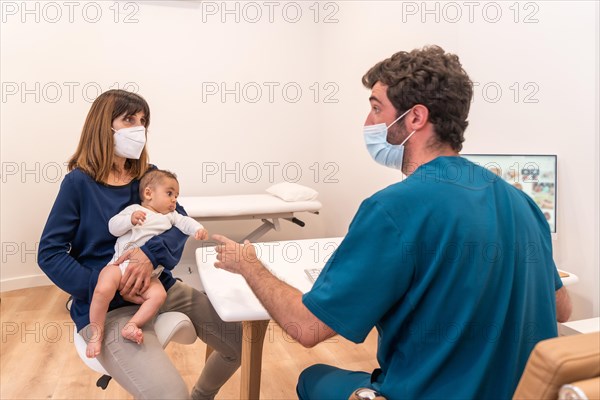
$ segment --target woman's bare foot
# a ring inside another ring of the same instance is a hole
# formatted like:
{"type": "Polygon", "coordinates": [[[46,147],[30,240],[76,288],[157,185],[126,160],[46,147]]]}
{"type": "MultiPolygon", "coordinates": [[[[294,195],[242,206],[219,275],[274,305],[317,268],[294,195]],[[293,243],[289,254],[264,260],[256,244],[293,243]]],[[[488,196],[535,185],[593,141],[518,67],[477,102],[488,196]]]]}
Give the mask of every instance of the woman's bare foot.
{"type": "Polygon", "coordinates": [[[130,322],[125,325],[126,326],[122,329],[121,333],[124,338],[135,342],[140,345],[143,341],[143,331],[134,323],[130,322]]]}

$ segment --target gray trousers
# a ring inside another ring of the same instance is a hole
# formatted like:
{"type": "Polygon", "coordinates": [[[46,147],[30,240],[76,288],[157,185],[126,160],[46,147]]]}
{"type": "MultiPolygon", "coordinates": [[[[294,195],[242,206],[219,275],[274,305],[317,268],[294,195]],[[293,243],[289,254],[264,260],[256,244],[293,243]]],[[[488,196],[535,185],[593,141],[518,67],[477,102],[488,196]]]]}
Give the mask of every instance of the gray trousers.
{"type": "MultiPolygon", "coordinates": [[[[240,365],[241,356],[242,328],[240,322],[223,322],[214,309],[205,293],[192,288],[184,283],[178,282],[167,291],[167,298],[159,312],[178,311],[187,315],[195,327],[198,337],[215,350],[208,359],[203,370],[190,395],[186,384],[158,341],[154,329],[153,321],[148,323],[143,328],[144,338],[141,346],[121,337],[121,330],[136,311],[138,306],[125,307],[110,311],[107,315],[101,353],[98,357],[99,362],[118,383],[137,399],[213,399],[223,384],[233,375],[240,365]]],[[[87,342],[87,325],[81,332],[87,342]]]]}

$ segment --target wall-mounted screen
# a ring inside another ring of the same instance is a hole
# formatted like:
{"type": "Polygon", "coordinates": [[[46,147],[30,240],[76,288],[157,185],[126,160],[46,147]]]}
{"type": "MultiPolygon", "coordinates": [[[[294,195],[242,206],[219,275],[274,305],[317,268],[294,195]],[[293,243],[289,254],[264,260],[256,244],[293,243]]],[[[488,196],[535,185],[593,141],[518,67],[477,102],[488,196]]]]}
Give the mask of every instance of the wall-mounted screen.
{"type": "Polygon", "coordinates": [[[557,155],[527,155],[505,154],[461,154],[461,156],[493,172],[515,187],[527,193],[541,209],[549,224],[552,233],[556,233],[557,189],[557,155]]]}

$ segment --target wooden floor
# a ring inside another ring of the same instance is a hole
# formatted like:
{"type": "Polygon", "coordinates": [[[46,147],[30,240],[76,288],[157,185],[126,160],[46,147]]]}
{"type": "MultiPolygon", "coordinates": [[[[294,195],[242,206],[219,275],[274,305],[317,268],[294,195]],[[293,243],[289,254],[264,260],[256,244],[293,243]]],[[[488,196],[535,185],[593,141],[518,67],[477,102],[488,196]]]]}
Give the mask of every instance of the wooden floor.
{"type": "MultiPolygon", "coordinates": [[[[0,316],[2,327],[0,347],[0,399],[128,399],[133,398],[112,380],[107,390],[103,391],[94,385],[99,375],[86,367],[76,353],[73,343],[73,324],[65,308],[67,295],[54,286],[47,286],[0,293],[0,316]]],[[[373,331],[362,345],[356,345],[340,337],[336,337],[311,349],[306,349],[291,340],[276,324],[271,323],[267,332],[264,346],[261,391],[261,399],[296,399],[295,387],[299,373],[305,368],[316,363],[325,363],[348,369],[370,371],[378,366],[375,356],[377,335],[373,331]]],[[[205,344],[198,340],[192,345],[170,344],[166,350],[191,389],[204,365],[205,344]]],[[[221,390],[216,399],[239,399],[240,374],[239,370],[221,390]]]]}

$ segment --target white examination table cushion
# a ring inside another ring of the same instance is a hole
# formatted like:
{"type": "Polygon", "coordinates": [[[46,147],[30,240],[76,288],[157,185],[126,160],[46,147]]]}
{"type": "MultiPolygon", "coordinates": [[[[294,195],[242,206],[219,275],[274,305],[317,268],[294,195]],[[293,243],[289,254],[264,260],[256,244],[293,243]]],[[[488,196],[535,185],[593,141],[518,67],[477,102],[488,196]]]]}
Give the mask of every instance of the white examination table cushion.
{"type": "Polygon", "coordinates": [[[303,212],[318,212],[322,206],[320,202],[316,200],[288,202],[269,194],[251,194],[249,195],[205,196],[199,196],[179,197],[178,201],[185,209],[189,216],[200,220],[210,218],[237,217],[266,216],[286,213],[303,212]]]}
{"type": "MultiPolygon", "coordinates": [[[[201,222],[206,221],[217,221],[247,219],[260,219],[262,224],[243,238],[242,243],[246,240],[255,242],[266,233],[272,229],[278,231],[280,230],[280,219],[287,220],[303,228],[306,224],[293,215],[297,212],[309,212],[317,215],[322,206],[320,202],[316,200],[294,201],[285,201],[273,194],[249,194],[245,195],[197,196],[178,197],[179,204],[183,206],[189,216],[201,222]]],[[[306,188],[299,185],[296,185],[301,188],[306,188]]]]}

